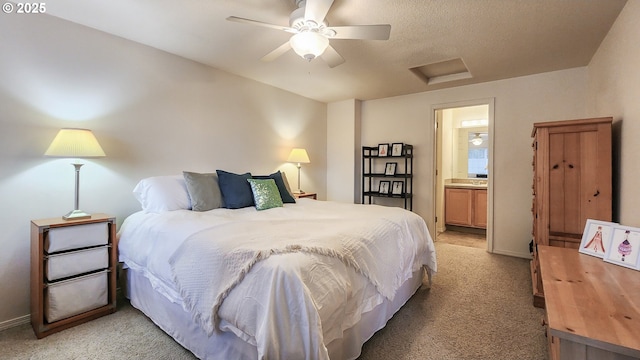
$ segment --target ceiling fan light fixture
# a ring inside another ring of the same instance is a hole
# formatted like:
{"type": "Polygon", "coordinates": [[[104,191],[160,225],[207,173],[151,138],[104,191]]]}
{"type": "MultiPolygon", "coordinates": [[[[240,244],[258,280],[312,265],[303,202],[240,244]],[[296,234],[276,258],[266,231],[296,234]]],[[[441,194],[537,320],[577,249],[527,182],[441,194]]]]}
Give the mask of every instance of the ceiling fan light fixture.
{"type": "Polygon", "coordinates": [[[483,142],[483,140],[478,133],[476,133],[474,139],[473,137],[470,141],[473,145],[478,146],[482,144],[483,142]]]}
{"type": "Polygon", "coordinates": [[[292,48],[297,54],[308,61],[312,60],[323,53],[329,45],[329,39],[318,32],[312,31],[307,31],[294,34],[289,41],[292,48]]]}

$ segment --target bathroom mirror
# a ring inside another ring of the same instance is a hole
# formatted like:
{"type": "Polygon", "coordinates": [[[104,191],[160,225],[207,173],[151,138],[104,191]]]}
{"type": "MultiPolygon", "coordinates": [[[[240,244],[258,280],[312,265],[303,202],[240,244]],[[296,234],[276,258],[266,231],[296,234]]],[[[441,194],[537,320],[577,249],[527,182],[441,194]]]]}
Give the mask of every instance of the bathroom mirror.
{"type": "Polygon", "coordinates": [[[457,133],[453,155],[454,158],[452,162],[454,178],[486,178],[488,174],[488,131],[486,127],[481,127],[477,128],[458,128],[453,131],[457,133]]]}

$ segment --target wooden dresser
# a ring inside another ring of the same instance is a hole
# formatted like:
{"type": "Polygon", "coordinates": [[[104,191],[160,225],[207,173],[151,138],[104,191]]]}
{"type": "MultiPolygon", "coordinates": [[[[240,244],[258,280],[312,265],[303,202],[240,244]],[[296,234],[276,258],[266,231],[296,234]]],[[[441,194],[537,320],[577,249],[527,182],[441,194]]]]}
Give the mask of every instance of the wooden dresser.
{"type": "Polygon", "coordinates": [[[599,258],[583,254],[568,248],[539,245],[538,252],[542,282],[545,290],[547,336],[549,342],[550,360],[580,360],[597,359],[620,360],[640,359],[640,272],[605,262],[599,258]]]}
{"type": "Polygon", "coordinates": [[[534,305],[538,307],[544,307],[544,294],[542,282],[539,275],[539,262],[536,248],[539,244],[578,249],[587,219],[611,221],[612,215],[612,146],[611,131],[612,117],[562,121],[535,123],[533,129],[533,202],[532,206],[533,224],[533,258],[531,265],[534,305]]]}

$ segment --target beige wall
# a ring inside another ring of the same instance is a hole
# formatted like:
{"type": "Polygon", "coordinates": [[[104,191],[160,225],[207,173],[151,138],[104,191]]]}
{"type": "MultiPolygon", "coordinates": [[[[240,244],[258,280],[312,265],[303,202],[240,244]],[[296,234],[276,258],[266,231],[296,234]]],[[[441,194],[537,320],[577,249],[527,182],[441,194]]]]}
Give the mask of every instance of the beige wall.
{"type": "Polygon", "coordinates": [[[361,105],[359,100],[352,99],[328,104],[327,109],[327,200],[352,203],[359,202],[359,196],[361,185],[360,173],[361,163],[359,159],[360,149],[360,111],[361,105]]]}
{"type": "Polygon", "coordinates": [[[640,162],[638,158],[640,151],[640,101],[640,24],[640,1],[629,1],[597,51],[588,67],[588,112],[590,116],[614,116],[614,220],[629,226],[640,227],[640,211],[638,204],[640,197],[639,179],[640,175],[640,162]]]}
{"type": "Polygon", "coordinates": [[[31,219],[60,216],[73,208],[74,172],[69,160],[46,158],[42,155],[60,127],[84,127],[92,129],[107,154],[106,158],[87,160],[81,171],[80,208],[89,212],[104,212],[117,215],[119,225],[126,216],[140,208],[130,192],[140,178],[156,175],[179,174],[184,170],[209,171],[220,169],[238,172],[269,173],[279,169],[286,171],[291,182],[296,182],[296,167],[285,162],[291,147],[306,147],[312,162],[303,168],[302,179],[305,190],[317,192],[324,199],[326,184],[326,105],[116,37],[48,16],[3,16],[0,25],[0,226],[0,329],[25,320],[29,313],[29,223],[31,219]]]}
{"type": "Polygon", "coordinates": [[[432,109],[440,104],[464,102],[491,98],[495,99],[494,116],[493,202],[494,206],[493,248],[496,253],[529,258],[528,244],[531,239],[531,211],[532,157],[530,133],[533,122],[579,118],[585,116],[586,80],[586,67],[461,87],[370,101],[362,101],[362,146],[370,146],[385,142],[406,142],[414,145],[414,210],[424,218],[432,232],[435,228],[433,184],[434,155],[433,151],[434,131],[432,109]]]}

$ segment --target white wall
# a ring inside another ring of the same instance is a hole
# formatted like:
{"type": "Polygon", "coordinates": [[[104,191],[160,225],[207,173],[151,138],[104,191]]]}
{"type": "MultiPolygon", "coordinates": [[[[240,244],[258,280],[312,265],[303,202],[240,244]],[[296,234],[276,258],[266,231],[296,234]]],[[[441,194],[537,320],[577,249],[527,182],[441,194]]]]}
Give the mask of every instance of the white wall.
{"type": "Polygon", "coordinates": [[[327,104],[327,169],[326,173],[327,179],[327,200],[352,203],[358,202],[361,185],[360,173],[361,163],[358,156],[360,152],[360,101],[353,99],[327,104]]]}
{"type": "Polygon", "coordinates": [[[414,211],[424,218],[432,232],[435,228],[434,221],[433,171],[435,158],[433,152],[434,130],[431,108],[439,104],[494,98],[494,157],[493,161],[494,211],[493,246],[496,253],[525,257],[529,257],[528,245],[531,238],[532,223],[531,218],[532,151],[530,134],[533,122],[580,118],[585,115],[586,81],[586,67],[567,70],[416,94],[362,102],[362,146],[370,146],[385,142],[406,142],[414,145],[414,211]]]}
{"type": "Polygon", "coordinates": [[[302,181],[306,190],[316,192],[324,199],[326,186],[326,105],[125,40],[45,15],[34,16],[2,16],[0,23],[0,203],[0,248],[0,329],[25,320],[29,312],[29,220],[60,216],[73,208],[74,172],[69,160],[46,158],[42,155],[60,127],[84,127],[92,129],[107,154],[105,158],[87,160],[81,171],[80,208],[89,212],[105,212],[116,216],[120,225],[126,216],[140,208],[130,193],[139,179],[152,175],[180,174],[183,170],[210,171],[217,169],[264,174],[280,169],[286,171],[290,181],[296,181],[296,167],[285,162],[291,147],[305,147],[313,161],[304,167],[302,181]]]}
{"type": "Polygon", "coordinates": [[[640,227],[640,210],[637,205],[640,199],[640,189],[638,180],[640,176],[640,162],[638,158],[640,151],[640,100],[640,21],[640,1],[629,1],[624,8],[588,66],[588,111],[590,116],[613,116],[614,176],[614,220],[629,226],[640,227]]]}

